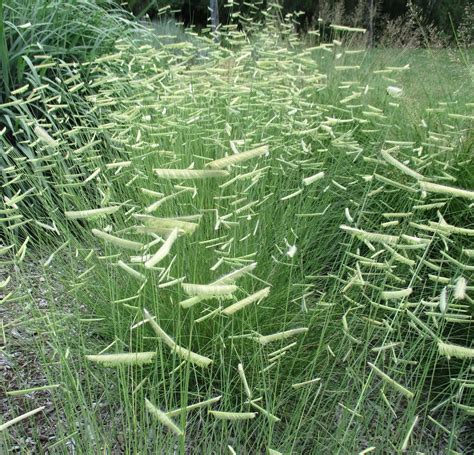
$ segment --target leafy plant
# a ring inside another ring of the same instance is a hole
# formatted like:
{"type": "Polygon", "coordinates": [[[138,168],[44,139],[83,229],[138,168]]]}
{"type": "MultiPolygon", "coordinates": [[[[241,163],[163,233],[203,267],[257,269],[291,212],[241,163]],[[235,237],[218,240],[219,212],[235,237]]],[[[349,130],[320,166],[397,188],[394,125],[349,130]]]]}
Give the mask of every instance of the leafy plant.
{"type": "MultiPolygon", "coordinates": [[[[472,412],[472,282],[473,233],[470,206],[473,200],[469,84],[452,91],[454,77],[464,80],[465,66],[446,66],[446,52],[368,50],[347,45],[361,30],[331,23],[329,43],[314,30],[312,47],[306,47],[295,33],[291,15],[281,22],[279,10],[269,9],[266,22],[223,28],[221,45],[205,34],[177,42],[173,37],[160,44],[151,29],[116,40],[113,50],[75,63],[53,56],[32,56],[27,87],[13,95],[17,102],[5,108],[11,121],[0,138],[6,162],[3,168],[5,194],[1,203],[2,260],[17,282],[33,255],[42,256],[40,267],[48,290],[61,281],[73,314],[65,317],[60,301],[45,319],[46,332],[53,334],[54,362],[44,360],[55,395],[55,408],[64,410],[55,448],[74,442],[83,453],[108,451],[168,453],[173,450],[207,453],[280,451],[294,453],[422,451],[433,447],[446,452],[464,447],[463,430],[472,412]],[[111,408],[107,418],[96,417],[101,405],[111,408]],[[46,63],[54,75],[40,72],[46,63]]],[[[7,302],[19,297],[9,278],[2,280],[7,302]]],[[[15,429],[10,419],[3,428],[15,429]]]]}

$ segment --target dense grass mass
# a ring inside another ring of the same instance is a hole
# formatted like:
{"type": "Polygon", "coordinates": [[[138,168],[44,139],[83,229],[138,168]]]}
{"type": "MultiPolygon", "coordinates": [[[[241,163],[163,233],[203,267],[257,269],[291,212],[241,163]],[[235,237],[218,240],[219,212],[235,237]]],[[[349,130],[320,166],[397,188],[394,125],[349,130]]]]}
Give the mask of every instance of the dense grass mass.
{"type": "MultiPolygon", "coordinates": [[[[293,32],[291,18],[282,22],[271,8],[264,23],[222,27],[219,37],[187,33],[184,39],[141,26],[114,42],[112,49],[71,61],[48,52],[30,57],[28,77],[3,103],[0,142],[3,198],[0,213],[2,267],[10,272],[2,284],[2,306],[16,300],[29,302],[28,310],[38,316],[26,271],[34,263],[39,265],[50,308],[35,329],[50,341],[38,337],[38,352],[49,381],[48,398],[61,419],[55,423],[55,439],[45,445],[38,440],[37,450],[64,453],[72,443],[79,452],[180,453],[328,453],[463,452],[473,443],[466,426],[473,413],[472,318],[473,239],[472,67],[469,52],[368,50],[351,45],[355,31],[333,28],[333,41],[325,44],[312,34],[305,42],[293,32]]],[[[22,435],[20,423],[1,432],[6,450],[22,435]]],[[[102,10],[108,21],[116,12],[102,10]]]]}

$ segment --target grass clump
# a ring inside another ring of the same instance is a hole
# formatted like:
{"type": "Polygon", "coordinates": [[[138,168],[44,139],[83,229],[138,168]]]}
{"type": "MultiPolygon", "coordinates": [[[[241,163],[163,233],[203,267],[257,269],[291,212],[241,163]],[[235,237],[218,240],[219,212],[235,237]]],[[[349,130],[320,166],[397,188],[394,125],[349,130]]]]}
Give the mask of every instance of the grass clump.
{"type": "MultiPolygon", "coordinates": [[[[462,90],[453,94],[444,84],[445,98],[433,98],[408,83],[415,61],[388,63],[374,51],[350,49],[350,30],[334,27],[335,41],[306,48],[293,33],[291,23],[271,21],[270,12],[265,26],[223,27],[221,44],[204,35],[182,43],[157,43],[153,34],[144,30],[139,37],[116,40],[113,51],[78,63],[70,77],[39,76],[9,109],[21,126],[8,125],[1,137],[6,193],[1,206],[4,262],[21,268],[34,252],[47,255],[44,271],[49,280],[61,277],[70,298],[88,308],[90,327],[75,345],[75,360],[64,354],[64,334],[57,337],[58,366],[50,369],[51,381],[74,391],[68,408],[64,436],[77,413],[89,426],[80,427],[74,437],[87,450],[114,446],[90,407],[97,393],[104,393],[100,401],[121,399],[120,428],[127,429],[125,451],[167,452],[178,443],[181,453],[191,446],[199,453],[223,452],[229,445],[249,454],[271,447],[287,454],[374,450],[425,450],[427,443],[454,451],[462,442],[462,429],[472,408],[472,300],[469,296],[472,267],[465,252],[473,250],[469,199],[472,185],[470,135],[472,103],[462,90]],[[118,366],[112,370],[89,365],[87,358],[118,366]],[[453,297],[460,279],[466,280],[462,299],[453,297]],[[44,108],[39,116],[29,105],[34,97],[44,108]],[[388,87],[404,87],[395,98],[386,92],[388,87]],[[87,446],[90,433],[99,441],[87,446]],[[37,126],[47,133],[33,135],[37,126]]],[[[54,55],[48,57],[53,67],[62,65],[54,55]]]]}
{"type": "Polygon", "coordinates": [[[22,93],[30,75],[38,74],[44,75],[52,65],[48,61],[43,61],[40,68],[35,68],[34,62],[41,54],[43,58],[53,57],[67,63],[83,61],[88,58],[100,55],[111,50],[116,39],[124,34],[129,35],[134,28],[138,28],[130,19],[126,12],[117,7],[115,3],[109,0],[102,0],[95,2],[80,0],[67,1],[62,0],[44,1],[1,0],[0,5],[1,19],[0,36],[0,53],[2,65],[3,79],[0,85],[0,99],[5,103],[13,90],[22,93]]]}

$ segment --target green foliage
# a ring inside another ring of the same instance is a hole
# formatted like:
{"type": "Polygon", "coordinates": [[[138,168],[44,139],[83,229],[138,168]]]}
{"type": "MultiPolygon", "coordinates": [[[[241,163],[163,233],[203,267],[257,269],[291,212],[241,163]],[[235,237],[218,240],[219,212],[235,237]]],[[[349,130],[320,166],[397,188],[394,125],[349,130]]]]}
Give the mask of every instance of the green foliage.
{"type": "Polygon", "coordinates": [[[3,90],[0,91],[0,102],[4,98],[8,97],[10,88],[9,71],[9,59],[7,43],[6,38],[6,33],[4,16],[3,9],[3,0],[0,0],[0,56],[1,72],[3,79],[3,90]]]}
{"type": "MultiPolygon", "coordinates": [[[[357,453],[373,445],[379,453],[463,450],[463,430],[472,411],[472,285],[459,294],[460,278],[472,282],[473,229],[470,219],[473,160],[469,132],[473,120],[466,66],[448,60],[446,51],[403,52],[355,49],[351,31],[329,29],[330,44],[311,33],[309,48],[295,35],[292,22],[278,22],[273,10],[264,26],[250,23],[243,29],[223,28],[220,45],[207,35],[189,34],[179,42],[170,23],[122,36],[105,55],[79,54],[80,61],[64,61],[68,53],[31,55],[26,87],[12,96],[12,104],[0,106],[2,115],[10,119],[0,134],[4,196],[0,202],[1,262],[23,286],[5,280],[3,304],[15,299],[30,301],[28,276],[22,274],[32,257],[41,256],[42,287],[52,291],[58,281],[64,286],[59,301],[50,295],[51,310],[37,337],[50,384],[61,384],[54,392],[54,408],[62,413],[54,449],[63,453],[72,442],[80,453],[185,453],[191,446],[196,453],[225,453],[230,444],[237,452],[260,453],[271,448],[286,453],[357,453]],[[159,359],[143,366],[113,362],[112,370],[89,363],[87,355],[147,352],[159,359]],[[212,409],[228,412],[257,412],[253,420],[217,420],[204,409],[185,408],[219,396],[212,409]],[[220,311],[268,287],[268,295],[231,314],[220,311]],[[227,166],[217,177],[184,179],[194,171],[214,169],[228,155],[227,166]],[[191,284],[215,286],[206,295],[189,306],[191,284]],[[173,410],[172,423],[160,410],[148,415],[146,400],[165,412],[173,410]],[[422,190],[428,181],[445,187],[440,193],[422,190]],[[224,275],[227,295],[220,295],[215,288],[224,275]],[[213,361],[190,361],[189,350],[213,361]],[[269,154],[257,153],[241,153],[266,145],[269,154]],[[227,275],[250,265],[237,279],[227,275]],[[73,306],[72,325],[63,308],[73,306]],[[41,341],[47,333],[54,338],[47,346],[41,341]],[[169,35],[162,43],[156,41],[156,33],[169,35]],[[157,254],[162,259],[154,265],[148,261],[157,254]]],[[[3,435],[7,449],[20,437],[3,435]]]]}
{"type": "MultiPolygon", "coordinates": [[[[133,27],[124,20],[127,16],[123,9],[119,11],[112,0],[101,0],[95,3],[83,0],[41,0],[35,1],[13,0],[2,0],[3,11],[0,32],[0,55],[3,76],[0,86],[0,97],[5,102],[8,97],[8,93],[26,82],[32,70],[30,64],[34,55],[44,53],[69,63],[82,60],[109,51],[117,38],[132,31],[133,27]]],[[[47,71],[39,71],[43,74],[47,71]]]]}

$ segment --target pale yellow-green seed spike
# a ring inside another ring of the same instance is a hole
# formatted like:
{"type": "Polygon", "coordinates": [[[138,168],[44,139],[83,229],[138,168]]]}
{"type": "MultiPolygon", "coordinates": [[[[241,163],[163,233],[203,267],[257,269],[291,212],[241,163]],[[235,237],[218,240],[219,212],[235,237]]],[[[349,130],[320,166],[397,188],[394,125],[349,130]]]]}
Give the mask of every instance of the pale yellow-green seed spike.
{"type": "Polygon", "coordinates": [[[137,353],[128,353],[110,354],[90,355],[86,355],[87,359],[93,362],[99,363],[111,367],[125,365],[138,365],[147,364],[151,363],[156,355],[156,352],[139,352],[137,353]]]}
{"type": "Polygon", "coordinates": [[[462,359],[469,358],[474,358],[474,348],[470,348],[462,346],[455,344],[445,343],[441,341],[438,341],[438,350],[441,355],[448,357],[454,357],[462,359]]]}
{"type": "Polygon", "coordinates": [[[252,419],[256,417],[257,413],[253,412],[234,412],[212,411],[212,410],[208,413],[212,415],[217,419],[222,420],[232,420],[230,421],[247,420],[252,419]]]}
{"type": "Polygon", "coordinates": [[[389,376],[372,363],[368,362],[368,364],[370,367],[381,379],[404,395],[408,398],[411,399],[414,397],[414,393],[409,390],[394,380],[389,376]]]}
{"type": "Polygon", "coordinates": [[[279,332],[269,335],[264,336],[260,336],[256,339],[260,344],[265,345],[272,342],[281,340],[286,339],[290,337],[305,333],[310,329],[307,328],[296,328],[285,331],[279,332]]]}
{"type": "Polygon", "coordinates": [[[148,269],[153,267],[156,265],[168,255],[172,247],[178,236],[178,228],[174,228],[166,240],[151,258],[146,261],[144,265],[148,269]]]}
{"type": "Polygon", "coordinates": [[[252,397],[252,393],[248,384],[246,376],[244,370],[243,366],[240,362],[238,365],[238,372],[244,387],[244,390],[248,398],[251,399],[252,397]]]}
{"type": "Polygon", "coordinates": [[[448,186],[443,185],[430,182],[424,182],[420,181],[419,183],[421,188],[423,191],[436,193],[445,194],[455,197],[460,197],[470,199],[474,199],[474,191],[467,190],[448,186]]]}
{"type": "Polygon", "coordinates": [[[83,219],[94,218],[98,217],[112,214],[116,212],[120,209],[120,206],[116,206],[112,207],[108,207],[78,211],[66,211],[65,214],[66,218],[71,219],[83,219]]]}
{"type": "Polygon", "coordinates": [[[223,310],[222,313],[229,316],[251,304],[255,302],[259,302],[260,301],[269,295],[270,291],[270,287],[267,287],[231,305],[223,310]]]}
{"type": "Polygon", "coordinates": [[[208,366],[212,363],[212,360],[206,357],[193,352],[176,344],[174,340],[162,330],[151,314],[144,308],[144,314],[149,323],[155,332],[162,341],[171,348],[171,350],[183,359],[204,368],[208,366]]]}
{"type": "Polygon", "coordinates": [[[148,411],[162,424],[168,428],[174,433],[178,436],[183,436],[184,432],[175,424],[167,414],[158,408],[154,405],[145,397],[145,405],[148,411]]]}
{"type": "Polygon", "coordinates": [[[204,407],[205,407],[218,402],[222,397],[223,396],[219,396],[207,400],[190,405],[186,406],[186,407],[166,412],[166,414],[170,417],[174,417],[179,415],[183,412],[188,413],[186,412],[204,407]]]}
{"type": "Polygon", "coordinates": [[[264,145],[241,153],[232,155],[207,163],[206,167],[217,170],[219,169],[223,169],[229,166],[241,163],[259,156],[265,155],[269,153],[269,149],[267,145],[264,145]]]}
{"type": "Polygon", "coordinates": [[[4,423],[0,425],[0,432],[5,430],[11,426],[21,421],[38,413],[45,409],[45,406],[42,406],[23,414],[4,423]]]}
{"type": "Polygon", "coordinates": [[[143,249],[144,245],[142,243],[129,240],[120,238],[97,229],[92,229],[92,233],[97,237],[101,239],[118,247],[128,249],[135,250],[139,250],[143,249]]]}
{"type": "Polygon", "coordinates": [[[173,180],[190,180],[199,179],[216,178],[220,178],[225,177],[229,175],[229,171],[219,170],[206,170],[184,169],[154,169],[155,174],[160,178],[164,179],[173,180]]]}

